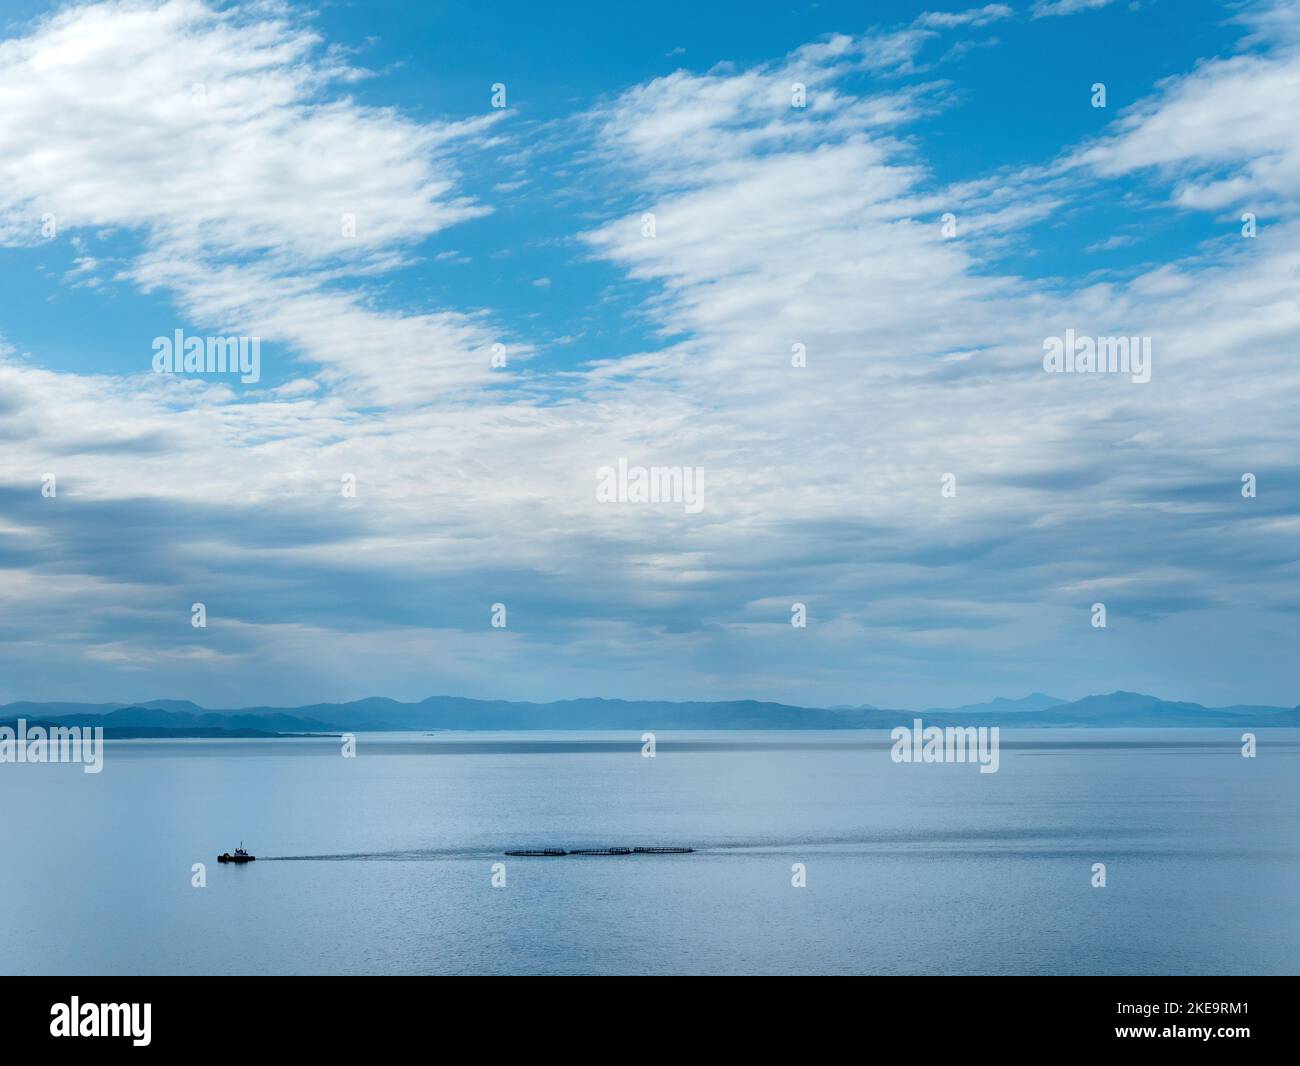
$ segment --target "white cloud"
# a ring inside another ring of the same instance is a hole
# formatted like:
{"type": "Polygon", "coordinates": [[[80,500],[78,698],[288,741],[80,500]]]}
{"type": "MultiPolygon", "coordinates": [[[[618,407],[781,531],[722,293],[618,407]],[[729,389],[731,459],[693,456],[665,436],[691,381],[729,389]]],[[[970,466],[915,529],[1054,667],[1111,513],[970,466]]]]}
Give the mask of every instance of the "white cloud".
{"type": "MultiPolygon", "coordinates": [[[[948,560],[1003,544],[1022,562],[1038,553],[1029,543],[1063,540],[1050,554],[1065,569],[1119,568],[1129,574],[1153,574],[1150,558],[1110,564],[1077,546],[1068,530],[1092,529],[1102,541],[1120,537],[1136,500],[1178,480],[1220,479],[1230,499],[1236,463],[1263,462],[1235,425],[1219,417],[1225,403],[1249,404],[1252,428],[1276,443],[1292,435],[1273,388],[1296,375],[1287,365],[1287,334],[1300,326],[1297,309],[1284,296],[1295,260],[1282,234],[1266,248],[1239,246],[1138,278],[1131,285],[1038,285],[989,271],[982,242],[1039,220],[1068,186],[1036,194],[1033,184],[936,189],[912,152],[863,121],[860,104],[834,96],[832,71],[822,70],[820,126],[781,106],[782,72],[746,71],[724,81],[680,75],[641,86],[609,114],[603,129],[609,159],[637,159],[644,198],[630,215],[586,235],[594,250],[661,289],[652,311],[667,333],[689,337],[670,349],[599,369],[611,384],[629,373],[697,404],[690,455],[719,476],[718,504],[732,532],[749,531],[728,554],[729,566],[757,574],[771,553],[795,560],[802,549],[796,529],[818,530],[808,549],[837,526],[868,529],[873,548],[849,558],[820,553],[818,587],[847,612],[852,589],[895,585],[902,542],[942,541],[948,560]],[[1041,340],[1068,327],[1095,334],[1130,333],[1154,337],[1156,374],[1148,391],[1113,381],[1063,383],[1041,372],[1041,340]],[[946,512],[937,490],[939,473],[950,470],[981,485],[946,512]],[[937,218],[946,209],[956,213],[961,239],[942,241],[937,218]],[[683,152],[662,153],[657,146],[670,129],[686,143],[683,152]],[[807,347],[807,368],[791,369],[788,352],[796,341],[807,347]],[[655,235],[642,236],[642,213],[655,214],[655,235]],[[1098,512],[1096,498],[1116,500],[1110,512],[1098,512]],[[1122,443],[1137,454],[1115,461],[1122,443]],[[691,107],[703,95],[714,107],[691,107]]],[[[1054,598],[1032,565],[1000,572],[1001,590],[981,589],[982,579],[948,572],[943,588],[974,610],[1006,596],[1008,583],[1038,588],[1026,598],[1054,598]]],[[[1169,588],[1222,588],[1204,568],[1217,553],[1187,534],[1180,578],[1139,585],[1145,598],[1170,602],[1169,588]]],[[[1275,121],[1243,152],[1289,150],[1298,142],[1275,121]]],[[[1241,605],[1267,601],[1262,585],[1237,589],[1241,605]]],[[[1015,627],[1024,615],[1016,608],[996,611],[1002,627],[1015,627]]]]}
{"type": "Polygon", "coordinates": [[[322,364],[332,381],[350,381],[368,403],[416,402],[488,380],[477,349],[494,340],[479,322],[464,316],[381,314],[368,310],[359,291],[339,296],[338,280],[393,264],[399,250],[488,210],[457,191],[450,151],[483,137],[502,112],[458,123],[416,124],[387,109],[365,107],[329,91],[363,75],[322,48],[318,35],[275,9],[256,5],[219,10],[197,0],[168,0],[162,3],[105,3],[67,9],[37,24],[30,34],[0,43],[0,111],[10,117],[0,128],[0,242],[37,244],[44,216],[54,216],[60,233],[106,228],[138,233],[150,251],[124,274],[150,288],[168,288],[195,321],[218,332],[237,332],[285,342],[304,359],[322,364]]]}
{"type": "Polygon", "coordinates": [[[1116,0],[1036,0],[1031,9],[1031,14],[1033,18],[1065,16],[1083,11],[1099,9],[1111,5],[1116,0]]]}
{"type": "MultiPolygon", "coordinates": [[[[1298,443],[1294,425],[1297,223],[1280,221],[1272,239],[1218,246],[1124,282],[1032,281],[1009,272],[997,255],[1026,228],[1052,220],[1079,167],[1040,187],[1037,175],[996,175],[945,188],[904,125],[944,105],[947,88],[892,80],[915,62],[924,34],[830,38],[753,69],[673,74],[629,89],[586,117],[595,153],[567,162],[624,204],[591,225],[584,246],[647,287],[643,312],[667,339],[633,355],[548,377],[515,369],[528,343],[510,344],[511,377],[492,378],[487,350],[497,334],[486,311],[382,309],[364,287],[419,240],[480,209],[457,192],[457,152],[475,146],[476,124],[429,128],[320,94],[339,66],[285,22],[176,4],[68,10],[27,38],[0,45],[0,94],[34,76],[36,118],[1,134],[5,233],[18,241],[51,203],[78,225],[132,228],[147,239],[121,276],[148,291],[171,294],[186,316],[270,338],[305,356],[299,377],[252,402],[219,385],[151,376],[119,377],[55,373],[6,354],[0,363],[9,558],[40,560],[1,581],[10,618],[39,635],[9,662],[64,663],[78,647],[100,668],[146,666],[191,695],[193,649],[161,654],[192,600],[210,598],[212,676],[236,655],[250,681],[322,674],[346,687],[365,665],[395,695],[425,695],[446,678],[482,694],[760,695],[835,703],[869,680],[873,703],[917,692],[965,700],[973,676],[1041,682],[1042,663],[1079,684],[1098,663],[1076,638],[1079,591],[1107,581],[1152,614],[1190,612],[1197,596],[1239,612],[1286,605],[1287,524],[1273,511],[1247,535],[1233,494],[1241,469],[1288,470],[1298,443]],[[1064,329],[1154,337],[1152,384],[1044,375],[1041,339],[1064,329]],[[706,469],[704,512],[598,505],[594,471],[619,459],[706,469]],[[108,85],[98,41],[168,65],[170,44],[222,70],[214,117],[187,126],[157,94],[193,80],[185,63],[168,67],[139,99],[126,78],[108,85]],[[206,192],[199,163],[252,137],[273,160],[318,143],[321,128],[347,135],[322,173],[242,174],[206,192]],[[363,189],[379,214],[353,247],[313,224],[363,189]],[[81,79],[160,124],[138,133],[111,113],[61,115],[56,100],[82,100],[81,79]],[[776,606],[803,598],[820,624],[796,647],[776,606]],[[511,604],[510,634],[489,632],[485,608],[499,598],[511,604]],[[95,40],[78,48],[60,28],[81,19],[95,40]],[[59,499],[39,498],[43,472],[59,474],[59,499]],[[940,498],[939,477],[958,473],[958,498],[940,498]],[[791,108],[791,82],[809,86],[808,108],[791,108]],[[131,617],[106,632],[106,604],[131,617]],[[356,475],[357,498],[340,496],[342,474],[356,475]],[[136,136],[140,152],[114,151],[110,141],[136,136]],[[791,367],[792,344],[806,346],[807,367],[791,367]],[[943,213],[956,215],[957,237],[943,237],[943,213]],[[653,239],[640,231],[645,211],[657,216],[653,239]]],[[[1285,52],[1213,61],[1162,91],[1074,159],[1104,176],[1155,166],[1191,183],[1211,160],[1280,199],[1291,188],[1258,160],[1293,153],[1297,134],[1273,122],[1266,137],[1222,130],[1159,154],[1209,77],[1250,110],[1285,52]]],[[[1106,652],[1104,686],[1139,687],[1143,670],[1187,671],[1184,644],[1143,638],[1136,624],[1106,652]]],[[[1229,673],[1207,652],[1205,673],[1229,673]]]]}
{"type": "MultiPolygon", "coordinates": [[[[1188,75],[1167,79],[1153,97],[1140,103],[1123,115],[1112,133],[1076,153],[1071,161],[1109,177],[1153,167],[1175,183],[1174,198],[1183,207],[1214,210],[1293,206],[1300,202],[1300,144],[1292,117],[1300,111],[1300,40],[1287,37],[1266,52],[1252,52],[1204,62],[1188,75]]],[[[1300,17],[1300,7],[1291,8],[1300,17]]]]}
{"type": "Polygon", "coordinates": [[[992,3],[979,7],[971,8],[962,12],[924,12],[914,21],[914,25],[924,28],[935,29],[946,29],[966,26],[981,27],[996,21],[1004,20],[1013,17],[1014,11],[1004,3],[992,3]]]}
{"type": "Polygon", "coordinates": [[[201,255],[255,253],[299,262],[356,256],[416,240],[485,210],[453,192],[454,173],[437,165],[438,154],[456,139],[479,134],[493,118],[443,125],[417,125],[393,113],[322,95],[332,84],[357,73],[322,51],[316,34],[253,8],[214,9],[196,0],[168,0],[163,4],[109,3],[67,9],[37,25],[33,33],[0,44],[0,107],[8,117],[0,134],[0,209],[8,238],[38,241],[41,214],[53,213],[62,227],[137,227],[167,247],[201,255]],[[356,236],[344,236],[341,220],[345,212],[356,215],[356,236]]]}

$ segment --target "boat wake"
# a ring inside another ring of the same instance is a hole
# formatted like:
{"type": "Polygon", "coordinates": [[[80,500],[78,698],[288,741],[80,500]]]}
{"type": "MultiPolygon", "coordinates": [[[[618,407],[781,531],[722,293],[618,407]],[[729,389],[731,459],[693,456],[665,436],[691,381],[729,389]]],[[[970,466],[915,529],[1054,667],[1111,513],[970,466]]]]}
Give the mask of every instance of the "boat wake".
{"type": "Polygon", "coordinates": [[[686,854],[697,850],[688,846],[654,846],[590,848],[569,849],[545,847],[504,850],[490,849],[410,849],[381,851],[259,857],[258,861],[310,862],[349,861],[408,861],[412,862],[491,858],[503,855],[518,857],[649,855],[686,854]]]}
{"type": "Polygon", "coordinates": [[[429,861],[482,858],[500,854],[496,851],[480,849],[407,849],[403,850],[274,856],[259,857],[258,861],[312,862],[349,861],[429,861]]]}
{"type": "Polygon", "coordinates": [[[271,856],[258,856],[257,862],[398,862],[493,861],[504,856],[537,858],[669,855],[692,853],[722,859],[744,859],[757,856],[818,853],[832,855],[904,858],[911,857],[1078,857],[1104,847],[1108,854],[1180,857],[1219,857],[1294,858],[1294,852],[1260,850],[1209,851],[1191,834],[1170,838],[1158,852],[1123,830],[1102,831],[1083,825],[1025,827],[1014,829],[927,827],[897,827],[845,834],[776,835],[696,840],[690,848],[666,844],[634,847],[598,846],[599,842],[572,846],[568,841],[525,841],[512,848],[502,841],[495,846],[399,849],[271,856]]]}

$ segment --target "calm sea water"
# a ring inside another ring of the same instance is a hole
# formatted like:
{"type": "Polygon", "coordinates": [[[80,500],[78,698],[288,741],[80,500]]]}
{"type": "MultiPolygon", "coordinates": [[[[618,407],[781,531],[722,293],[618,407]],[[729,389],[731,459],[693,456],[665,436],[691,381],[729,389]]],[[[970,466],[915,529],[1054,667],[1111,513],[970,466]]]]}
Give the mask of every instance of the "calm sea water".
{"type": "Polygon", "coordinates": [[[869,973],[1125,973],[1295,973],[1300,971],[1300,732],[1261,730],[1258,758],[1241,758],[1238,732],[1226,730],[1003,731],[1000,772],[982,776],[974,765],[895,765],[884,733],[660,733],[657,757],[642,758],[639,734],[360,734],[357,759],[342,759],[337,739],[109,742],[102,774],[85,776],[78,767],[0,765],[4,844],[0,860],[0,970],[6,973],[869,973]],[[502,857],[507,847],[695,846],[690,856],[534,859],[502,857]],[[246,867],[218,866],[214,857],[242,839],[259,860],[246,867]],[[1107,888],[1089,885],[1096,861],[1107,864],[1107,888]],[[206,863],[207,887],[190,886],[195,862],[206,863]],[[794,863],[805,864],[807,888],[791,887],[794,863]],[[491,887],[495,862],[505,862],[506,887],[491,887]]]}

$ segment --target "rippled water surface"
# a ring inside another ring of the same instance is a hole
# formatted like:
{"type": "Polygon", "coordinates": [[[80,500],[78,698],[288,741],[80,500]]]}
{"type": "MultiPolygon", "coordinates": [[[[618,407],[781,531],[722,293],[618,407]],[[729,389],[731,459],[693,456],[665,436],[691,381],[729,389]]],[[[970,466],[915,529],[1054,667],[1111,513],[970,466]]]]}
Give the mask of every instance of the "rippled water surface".
{"type": "Polygon", "coordinates": [[[826,973],[1295,973],[1300,971],[1300,733],[1261,730],[1258,758],[1241,758],[1239,734],[1224,730],[1003,731],[999,772],[981,775],[974,765],[894,765],[885,733],[660,733],[656,758],[642,758],[640,734],[359,734],[357,759],[343,759],[338,739],[110,742],[99,776],[72,766],[0,766],[0,803],[7,831],[0,866],[0,969],[7,973],[826,973]],[[507,848],[691,845],[693,854],[507,859],[507,848]],[[218,866],[214,857],[243,840],[259,861],[244,867],[218,866]],[[1091,888],[1092,865],[1106,864],[1107,887],[1091,888]],[[206,864],[206,888],[191,887],[193,863],[206,864]],[[805,867],[807,888],[791,887],[795,863],[805,867]],[[504,863],[505,887],[493,888],[493,863],[504,863]]]}

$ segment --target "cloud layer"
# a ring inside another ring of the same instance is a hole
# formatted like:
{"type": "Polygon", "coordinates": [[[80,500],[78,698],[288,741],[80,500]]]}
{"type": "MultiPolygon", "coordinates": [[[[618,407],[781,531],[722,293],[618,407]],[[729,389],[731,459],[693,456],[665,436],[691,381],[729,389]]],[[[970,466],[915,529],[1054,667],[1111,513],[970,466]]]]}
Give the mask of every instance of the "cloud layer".
{"type": "Polygon", "coordinates": [[[292,382],[260,390],[148,373],[79,375],[9,353],[0,364],[0,446],[4,453],[0,599],[8,698],[184,696],[220,705],[368,695],[763,697],[806,703],[940,704],[1043,688],[1068,696],[1122,687],[1211,702],[1294,702],[1294,673],[1274,661],[1296,609],[1295,338],[1300,143],[1284,106],[1300,82],[1300,57],[1271,6],[1246,28],[1242,48],[1165,81],[1093,139],[1031,167],[948,186],[936,179],[919,129],[959,107],[960,89],[925,58],[961,31],[1009,19],[1004,4],[922,16],[912,25],[809,42],[765,64],[673,73],[621,89],[573,115],[559,165],[602,194],[603,209],[573,227],[574,254],[614,269],[644,297],[623,313],[648,323],[659,343],[560,371],[527,370],[536,337],[506,335],[490,308],[406,306],[384,295],[385,280],[405,265],[446,252],[443,235],[510,204],[475,201],[461,180],[476,154],[523,136],[500,111],[425,124],[347,95],[365,75],[286,9],[255,7],[219,12],[193,0],[67,8],[0,49],[0,137],[0,242],[30,248],[53,215],[61,241],[110,232],[132,247],[113,279],[131,293],[164,298],[196,329],[260,336],[293,360],[292,382]],[[1222,236],[1127,272],[1044,278],[1016,269],[1014,255],[1091,195],[1136,196],[1150,209],[1210,214],[1222,236]],[[1044,373],[1043,340],[1066,332],[1152,338],[1152,379],[1044,373]],[[618,462],[704,469],[706,507],[598,503],[596,469],[618,462]],[[190,604],[206,603],[208,629],[190,627],[190,604]],[[1108,629],[1091,628],[1092,603],[1108,604],[1108,629]],[[509,364],[493,367],[492,345],[508,339],[509,364]],[[793,603],[807,604],[808,628],[790,626],[793,603]],[[1244,211],[1259,216],[1257,237],[1240,234],[1244,211]],[[496,602],[510,611],[506,629],[488,624],[496,602]],[[1241,496],[1245,472],[1258,476],[1258,497],[1241,496]],[[40,495],[44,474],[57,475],[57,497],[40,495]]]}

